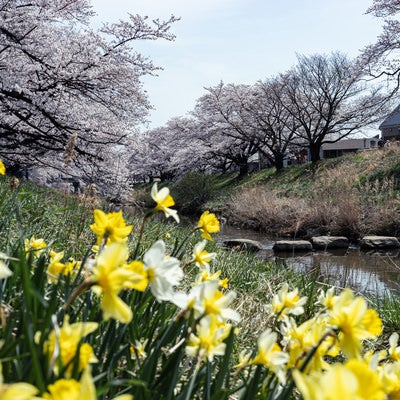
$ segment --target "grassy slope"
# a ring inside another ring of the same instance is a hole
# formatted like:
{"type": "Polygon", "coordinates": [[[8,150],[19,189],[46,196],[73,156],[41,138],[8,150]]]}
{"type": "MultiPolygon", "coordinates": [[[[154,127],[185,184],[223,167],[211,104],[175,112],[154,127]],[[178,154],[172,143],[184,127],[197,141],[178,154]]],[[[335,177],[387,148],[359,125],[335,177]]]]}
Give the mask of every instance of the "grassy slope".
{"type": "Polygon", "coordinates": [[[191,212],[208,209],[225,216],[232,222],[244,225],[250,221],[252,227],[271,233],[305,236],[307,231],[321,231],[321,233],[343,234],[355,239],[367,233],[400,235],[399,200],[400,176],[400,148],[395,147],[386,149],[347,155],[339,158],[323,160],[314,167],[310,163],[290,166],[278,173],[273,169],[252,173],[245,177],[239,179],[236,174],[213,175],[207,177],[196,175],[171,186],[172,193],[178,198],[190,203],[190,198],[203,198],[203,202],[187,208],[191,212]]]}

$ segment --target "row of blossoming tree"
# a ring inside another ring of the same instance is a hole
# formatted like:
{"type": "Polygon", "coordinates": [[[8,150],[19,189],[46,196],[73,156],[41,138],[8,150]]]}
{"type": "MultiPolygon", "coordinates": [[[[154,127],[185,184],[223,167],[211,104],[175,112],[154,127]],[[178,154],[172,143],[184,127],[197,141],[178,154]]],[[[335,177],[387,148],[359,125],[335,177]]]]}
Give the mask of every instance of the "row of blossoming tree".
{"type": "MultiPolygon", "coordinates": [[[[305,399],[397,399],[400,392],[400,349],[397,332],[391,335],[387,347],[376,341],[382,333],[382,322],[376,311],[368,307],[366,300],[347,289],[340,292],[332,288],[320,292],[313,313],[307,320],[304,316],[307,299],[284,283],[266,307],[263,331],[252,349],[241,349],[237,340],[238,332],[247,330],[235,308],[235,292],[230,289],[223,271],[215,271],[212,264],[217,254],[208,252],[206,248],[213,235],[219,231],[219,222],[215,215],[206,210],[187,237],[169,246],[161,239],[146,248],[142,247],[142,238],[150,219],[159,211],[179,223],[179,216],[173,208],[174,201],[166,187],[159,190],[156,183],[150,192],[155,206],[144,217],[141,225],[136,229],[127,223],[121,211],[108,213],[95,208],[90,228],[93,233],[93,245],[80,257],[64,259],[64,250],[35,236],[23,236],[12,241],[0,255],[0,362],[1,368],[0,399],[48,399],[59,400],[120,399],[288,399],[300,394],[305,399]],[[196,271],[188,285],[183,284],[191,268],[196,271]]],[[[0,162],[0,175],[5,173],[4,165],[0,162]]],[[[6,185],[6,178],[2,178],[1,185],[6,185]]]]}

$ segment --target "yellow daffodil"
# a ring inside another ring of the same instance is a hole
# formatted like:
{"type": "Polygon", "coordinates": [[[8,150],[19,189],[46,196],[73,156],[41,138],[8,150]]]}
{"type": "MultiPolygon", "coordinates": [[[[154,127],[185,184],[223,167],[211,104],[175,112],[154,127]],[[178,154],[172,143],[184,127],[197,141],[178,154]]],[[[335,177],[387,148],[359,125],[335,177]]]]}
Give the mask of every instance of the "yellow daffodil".
{"type": "Polygon", "coordinates": [[[201,232],[204,239],[211,241],[213,240],[210,234],[211,233],[215,233],[219,232],[220,228],[220,226],[219,221],[215,215],[215,214],[208,212],[210,211],[205,211],[200,217],[197,227],[201,232]]]}
{"type": "Polygon", "coordinates": [[[230,320],[236,322],[240,321],[240,316],[238,312],[230,308],[229,307],[236,297],[236,293],[231,291],[225,294],[219,290],[219,282],[214,280],[212,280],[203,282],[199,285],[193,287],[188,296],[186,302],[186,306],[194,309],[196,317],[213,314],[222,320],[230,320]]]}
{"type": "Polygon", "coordinates": [[[71,257],[66,264],[61,262],[65,252],[58,252],[50,251],[50,262],[46,271],[49,283],[58,283],[59,275],[63,275],[67,276],[77,272],[80,268],[81,262],[75,260],[71,257]]]}
{"type": "Polygon", "coordinates": [[[0,160],[0,175],[5,175],[6,171],[6,169],[4,163],[3,164],[2,160],[0,160]]]}
{"type": "Polygon", "coordinates": [[[307,297],[300,298],[298,294],[298,289],[296,288],[292,291],[288,292],[288,284],[284,283],[278,293],[273,296],[271,304],[267,307],[269,311],[273,314],[277,316],[281,319],[286,315],[292,314],[293,315],[301,315],[304,311],[303,305],[307,302],[307,297]]]}
{"type": "Polygon", "coordinates": [[[330,324],[339,330],[339,345],[345,356],[349,358],[357,358],[361,353],[362,348],[361,341],[364,339],[374,338],[382,332],[382,322],[375,310],[368,309],[366,301],[363,297],[354,297],[353,293],[350,289],[346,289],[336,299],[328,321],[330,324]]]}
{"type": "Polygon", "coordinates": [[[226,339],[230,332],[231,326],[221,322],[214,315],[207,315],[201,319],[196,328],[196,333],[191,333],[188,344],[185,349],[186,353],[190,356],[196,356],[203,359],[207,358],[210,362],[213,361],[214,356],[224,355],[225,351],[226,345],[223,341],[226,339]]]}
{"type": "Polygon", "coordinates": [[[143,262],[138,260],[135,260],[127,264],[123,267],[133,273],[132,274],[129,280],[125,282],[124,287],[126,289],[134,289],[141,292],[145,291],[148,286],[149,282],[148,275],[143,262]]]}
{"type": "Polygon", "coordinates": [[[284,322],[281,327],[281,331],[283,335],[282,345],[288,349],[289,358],[288,367],[299,367],[310,352],[313,351],[313,355],[306,367],[305,371],[309,372],[315,370],[320,371],[329,367],[328,363],[325,360],[325,356],[336,357],[339,353],[339,349],[336,343],[336,338],[331,335],[326,335],[329,330],[325,320],[314,318],[306,321],[302,324],[298,326],[293,318],[285,318],[284,322]],[[325,340],[320,343],[321,338],[325,335],[325,340]]]}
{"type": "Polygon", "coordinates": [[[180,266],[179,260],[173,257],[166,256],[166,248],[165,243],[161,240],[159,240],[151,246],[151,247],[144,255],[143,260],[148,279],[151,292],[158,301],[171,300],[175,294],[175,289],[179,284],[183,278],[184,274],[180,266]]]}
{"type": "Polygon", "coordinates": [[[35,395],[39,393],[38,389],[32,385],[24,382],[20,382],[8,384],[4,383],[3,379],[2,368],[2,364],[0,364],[0,400],[33,400],[38,398],[35,395]]]}
{"type": "Polygon", "coordinates": [[[320,290],[318,298],[318,303],[330,310],[332,309],[337,296],[335,296],[333,287],[331,287],[325,292],[324,290],[320,290]]]}
{"type": "Polygon", "coordinates": [[[342,365],[340,364],[334,365],[324,373],[318,372],[308,375],[303,374],[296,370],[293,371],[293,376],[297,387],[305,400],[385,400],[386,398],[382,384],[376,372],[371,370],[366,364],[358,360],[351,360],[342,365]]]}
{"type": "MultiPolygon", "coordinates": [[[[50,400],[97,400],[96,389],[89,368],[86,368],[82,374],[82,376],[79,382],[73,379],[60,379],[47,387],[47,392],[43,394],[43,399],[50,400]]],[[[131,400],[134,398],[130,395],[122,395],[115,398],[112,400],[131,400]]]]}
{"type": "Polygon", "coordinates": [[[214,273],[212,273],[206,270],[204,270],[200,272],[196,278],[195,283],[197,285],[201,284],[202,282],[209,281],[217,281],[220,287],[227,289],[228,287],[228,282],[229,282],[228,278],[220,279],[219,279],[222,272],[223,271],[219,270],[214,273]]]}
{"type": "Polygon", "coordinates": [[[147,356],[145,349],[148,342],[148,338],[144,340],[135,340],[135,344],[131,346],[130,347],[131,358],[145,359],[147,356]]]}
{"type": "Polygon", "coordinates": [[[97,235],[97,244],[100,245],[104,242],[108,244],[116,242],[126,241],[128,236],[132,232],[133,225],[127,226],[122,214],[122,211],[116,212],[112,212],[107,214],[100,210],[96,209],[94,212],[94,223],[90,227],[93,232],[97,235]]]}
{"type": "Polygon", "coordinates": [[[155,210],[164,212],[164,213],[167,218],[171,216],[179,223],[179,217],[176,210],[172,210],[170,207],[176,204],[170,194],[169,188],[165,187],[158,191],[157,182],[155,182],[151,190],[151,196],[156,203],[155,210]]]}
{"type": "Polygon", "coordinates": [[[93,275],[91,279],[95,285],[91,288],[98,296],[102,296],[100,306],[103,312],[103,316],[104,320],[108,320],[109,318],[113,318],[123,323],[127,323],[131,321],[132,317],[132,309],[118,296],[120,292],[128,286],[130,282],[137,282],[137,274],[125,267],[129,252],[126,243],[116,242],[105,247],[96,257],[96,264],[92,271],[93,275]]]}
{"type": "Polygon", "coordinates": [[[284,371],[284,367],[290,358],[286,352],[283,352],[281,348],[277,342],[277,333],[268,328],[259,337],[257,343],[257,351],[256,356],[252,359],[250,361],[251,364],[259,365],[263,365],[269,369],[277,375],[278,379],[282,382],[285,380],[284,371]]]}
{"type": "Polygon", "coordinates": [[[27,253],[27,257],[28,256],[30,252],[33,256],[33,257],[38,258],[43,251],[47,246],[47,245],[43,238],[37,239],[33,236],[29,239],[25,238],[25,252],[27,253]]]}
{"type": "Polygon", "coordinates": [[[209,252],[205,250],[205,247],[207,242],[208,241],[204,240],[203,241],[198,243],[194,246],[192,260],[199,268],[209,271],[209,264],[211,260],[215,259],[216,255],[216,253],[209,253],[209,252]]]}
{"type": "Polygon", "coordinates": [[[383,364],[378,370],[382,384],[382,385],[387,396],[386,398],[392,400],[396,400],[400,399],[400,361],[395,361],[397,362],[383,364]]]}
{"type": "Polygon", "coordinates": [[[70,324],[68,315],[65,315],[62,326],[50,332],[48,338],[44,344],[44,351],[48,356],[50,361],[54,366],[54,370],[57,374],[59,371],[59,362],[54,358],[57,354],[57,350],[62,366],[67,367],[67,375],[72,372],[74,358],[79,356],[79,362],[78,366],[79,370],[85,369],[89,363],[97,362],[97,361],[92,348],[88,343],[81,343],[83,338],[97,329],[98,324],[94,322],[77,322],[70,324]]]}

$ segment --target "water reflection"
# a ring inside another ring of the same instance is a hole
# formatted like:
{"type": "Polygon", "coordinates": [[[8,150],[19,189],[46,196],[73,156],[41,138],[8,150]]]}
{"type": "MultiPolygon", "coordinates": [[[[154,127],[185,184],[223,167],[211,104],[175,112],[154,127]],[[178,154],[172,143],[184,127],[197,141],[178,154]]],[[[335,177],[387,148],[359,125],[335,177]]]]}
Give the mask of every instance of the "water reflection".
{"type": "Polygon", "coordinates": [[[272,248],[275,241],[258,232],[237,229],[225,225],[217,236],[217,240],[221,242],[225,240],[242,238],[256,240],[262,244],[264,250],[257,256],[269,261],[282,261],[300,273],[313,270],[317,271],[319,279],[342,288],[350,287],[362,293],[374,296],[382,296],[388,289],[400,294],[400,250],[381,252],[365,252],[355,248],[331,250],[327,252],[321,251],[310,253],[274,253],[272,248]]]}

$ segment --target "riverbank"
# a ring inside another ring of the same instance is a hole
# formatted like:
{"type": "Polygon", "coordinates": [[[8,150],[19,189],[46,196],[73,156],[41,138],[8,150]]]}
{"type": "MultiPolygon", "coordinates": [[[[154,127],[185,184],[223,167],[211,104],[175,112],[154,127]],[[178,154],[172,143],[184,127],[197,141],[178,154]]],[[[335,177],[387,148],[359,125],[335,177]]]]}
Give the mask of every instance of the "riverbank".
{"type": "Polygon", "coordinates": [[[180,212],[192,214],[209,209],[221,216],[227,223],[243,228],[252,229],[263,232],[272,237],[307,238],[320,235],[330,235],[345,236],[356,243],[363,235],[374,235],[400,236],[400,147],[391,147],[324,160],[314,166],[310,163],[290,166],[277,174],[274,169],[265,170],[240,177],[234,174],[216,175],[190,174],[179,181],[170,185],[172,193],[180,206],[180,212]]]}

